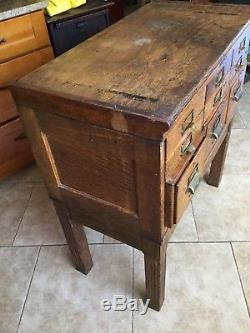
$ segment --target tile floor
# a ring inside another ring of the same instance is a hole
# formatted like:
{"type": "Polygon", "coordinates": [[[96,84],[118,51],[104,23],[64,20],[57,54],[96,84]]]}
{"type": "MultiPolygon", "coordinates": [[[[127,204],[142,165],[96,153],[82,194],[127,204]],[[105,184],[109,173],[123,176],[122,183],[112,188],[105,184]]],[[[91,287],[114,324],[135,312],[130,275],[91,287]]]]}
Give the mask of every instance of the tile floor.
{"type": "Polygon", "coordinates": [[[88,332],[103,333],[145,333],[149,332],[180,333],[250,333],[250,139],[250,82],[245,87],[245,93],[235,118],[223,180],[219,190],[202,184],[178,226],[168,247],[167,265],[166,299],[160,314],[149,309],[145,315],[140,315],[138,311],[103,311],[100,306],[100,301],[105,298],[112,300],[113,295],[140,298],[144,295],[144,280],[143,257],[140,252],[90,229],[86,229],[94,262],[94,266],[88,276],[84,276],[73,268],[68,248],[53,207],[47,196],[41,177],[36,167],[32,166],[8,179],[0,184],[0,333],[10,333],[14,332],[27,333],[67,332],[74,333],[88,332]]]}

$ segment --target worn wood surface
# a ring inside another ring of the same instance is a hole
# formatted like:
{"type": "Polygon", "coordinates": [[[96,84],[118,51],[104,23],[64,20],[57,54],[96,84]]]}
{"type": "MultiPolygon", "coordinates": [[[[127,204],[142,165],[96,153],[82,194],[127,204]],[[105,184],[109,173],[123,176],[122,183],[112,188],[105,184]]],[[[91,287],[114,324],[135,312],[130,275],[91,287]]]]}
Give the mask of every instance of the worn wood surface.
{"type": "Polygon", "coordinates": [[[243,11],[241,7],[225,6],[202,6],[171,2],[154,2],[131,15],[121,22],[22,79],[12,88],[38,163],[44,176],[50,196],[61,208],[57,211],[77,265],[86,272],[91,265],[91,261],[80,225],[85,225],[141,250],[144,254],[147,296],[151,299],[150,307],[159,311],[164,299],[166,246],[169,238],[191,199],[201,177],[193,179],[196,170],[202,178],[212,162],[211,176],[214,181],[220,178],[225,154],[225,138],[228,132],[229,122],[234,112],[235,84],[237,77],[242,78],[245,72],[246,48],[249,38],[248,22],[250,11],[243,11]],[[218,129],[223,128],[214,139],[214,130],[218,129]],[[244,61],[238,66],[238,60],[241,56],[244,61]],[[246,40],[246,45],[242,48],[242,41],[246,40]]]}
{"type": "Polygon", "coordinates": [[[85,274],[87,274],[91,269],[93,265],[92,258],[90,253],[89,248],[84,229],[82,225],[72,220],[69,215],[68,211],[63,204],[55,200],[53,200],[54,205],[58,216],[66,237],[72,256],[76,269],[85,274]]]}
{"type": "Polygon", "coordinates": [[[46,48],[36,51],[30,53],[3,63],[0,63],[0,69],[1,73],[0,80],[0,87],[4,87],[9,85],[9,84],[32,71],[46,63],[54,58],[53,51],[51,47],[46,47],[46,48]]]}
{"type": "Polygon", "coordinates": [[[166,266],[166,255],[167,243],[166,241],[158,247],[157,251],[157,255],[146,254],[144,255],[145,271],[146,294],[146,298],[150,299],[149,307],[159,312],[161,308],[164,301],[165,295],[165,288],[166,266]]]}
{"type": "Polygon", "coordinates": [[[23,127],[19,118],[14,120],[1,126],[0,127],[0,180],[6,177],[20,168],[25,166],[29,164],[33,159],[30,148],[30,144],[27,139],[25,135],[23,127]]]}
{"type": "Polygon", "coordinates": [[[13,18],[0,23],[0,135],[1,139],[0,152],[0,180],[24,167],[33,161],[33,157],[30,149],[30,145],[25,135],[13,98],[8,86],[12,81],[16,80],[50,60],[54,57],[50,43],[45,21],[44,16],[42,11],[38,11],[33,13],[13,18]]]}
{"type": "MultiPolygon", "coordinates": [[[[33,88],[33,96],[27,97],[35,101],[35,91],[40,94],[44,91],[53,94],[65,95],[82,103],[106,107],[115,111],[122,110],[124,114],[141,115],[143,120],[158,121],[162,122],[168,127],[172,122],[200,83],[213,68],[220,57],[246,24],[250,16],[250,8],[238,6],[210,4],[206,5],[190,4],[182,2],[180,11],[180,2],[154,2],[145,6],[114,25],[56,59],[41,69],[25,77],[18,83],[19,87],[33,88]]],[[[22,98],[21,93],[17,98],[21,102],[22,98]]],[[[99,110],[94,110],[97,115],[99,110]]]]}

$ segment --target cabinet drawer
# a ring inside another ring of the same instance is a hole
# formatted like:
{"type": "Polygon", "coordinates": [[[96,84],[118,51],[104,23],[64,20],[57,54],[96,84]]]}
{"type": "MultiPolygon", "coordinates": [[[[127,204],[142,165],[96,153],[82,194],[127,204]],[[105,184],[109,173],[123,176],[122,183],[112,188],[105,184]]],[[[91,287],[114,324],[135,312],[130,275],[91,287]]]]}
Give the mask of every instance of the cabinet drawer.
{"type": "Polygon", "coordinates": [[[224,80],[223,80],[222,84],[218,87],[217,88],[206,102],[205,108],[204,123],[206,123],[207,124],[213,116],[219,106],[227,95],[228,95],[229,91],[230,74],[230,72],[224,80]]]}
{"type": "Polygon", "coordinates": [[[247,63],[247,58],[249,43],[249,28],[238,40],[235,45],[234,50],[233,62],[232,71],[232,78],[237,75],[241,72],[245,70],[247,63]]]}
{"type": "MultiPolygon", "coordinates": [[[[205,136],[205,132],[203,126],[203,112],[201,112],[197,118],[196,117],[193,124],[191,130],[189,130],[187,135],[182,138],[178,147],[176,147],[170,158],[166,161],[166,180],[175,183],[196,151],[201,142],[205,136]]],[[[167,145],[167,152],[169,148],[167,145]]]]}
{"type": "Polygon", "coordinates": [[[198,123],[197,124],[197,120],[203,112],[204,110],[206,87],[204,86],[199,90],[189,103],[183,110],[176,120],[173,126],[169,131],[167,135],[167,160],[171,158],[174,152],[181,143],[186,138],[194,131],[201,131],[202,127],[202,124],[198,123]]]}
{"type": "Polygon", "coordinates": [[[43,13],[41,12],[37,12],[35,13],[29,14],[18,17],[4,21],[0,22],[0,63],[4,62],[17,57],[46,46],[50,44],[46,25],[43,13]]]}
{"type": "Polygon", "coordinates": [[[1,143],[0,148],[0,170],[3,166],[11,161],[23,156],[31,155],[29,143],[24,133],[24,130],[22,125],[20,119],[16,119],[6,124],[0,128],[0,139],[1,143]]]}
{"type": "Polygon", "coordinates": [[[5,122],[17,116],[19,116],[18,115],[15,103],[9,89],[1,89],[0,92],[0,125],[5,122]]]}
{"type": "Polygon", "coordinates": [[[20,78],[26,74],[39,67],[53,58],[53,52],[51,46],[38,51],[33,52],[24,56],[14,59],[4,63],[0,64],[0,70],[1,74],[0,79],[0,87],[8,85],[12,81],[16,80],[20,78]]]}
{"type": "Polygon", "coordinates": [[[215,95],[219,88],[222,86],[229,74],[231,69],[233,58],[233,50],[230,50],[224,58],[213,72],[209,79],[208,80],[207,84],[206,101],[208,101],[211,97],[215,95]]]}
{"type": "Polygon", "coordinates": [[[211,153],[213,149],[216,144],[220,139],[224,132],[226,125],[226,120],[228,105],[229,99],[229,95],[227,95],[223,100],[213,117],[210,121],[207,127],[207,132],[206,137],[204,143],[205,157],[207,158],[211,153]]]}
{"type": "Polygon", "coordinates": [[[179,221],[183,214],[195,191],[203,177],[205,172],[206,149],[204,142],[200,147],[195,157],[188,166],[178,182],[176,186],[176,195],[175,216],[175,224],[179,221]]]}
{"type": "Polygon", "coordinates": [[[230,93],[229,102],[226,120],[227,124],[230,123],[234,116],[237,106],[238,101],[239,101],[243,94],[243,86],[245,74],[245,71],[243,71],[234,82],[230,90],[230,93]]]}

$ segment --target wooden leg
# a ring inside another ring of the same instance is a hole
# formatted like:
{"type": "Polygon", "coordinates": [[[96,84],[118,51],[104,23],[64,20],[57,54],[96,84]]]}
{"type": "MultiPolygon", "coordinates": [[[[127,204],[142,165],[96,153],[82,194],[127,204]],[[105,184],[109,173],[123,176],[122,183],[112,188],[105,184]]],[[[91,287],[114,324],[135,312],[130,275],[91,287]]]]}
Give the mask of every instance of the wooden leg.
{"type": "Polygon", "coordinates": [[[64,232],[67,241],[71,252],[76,269],[84,274],[88,274],[93,265],[92,259],[87,241],[87,240],[83,226],[73,221],[69,218],[69,215],[67,210],[61,202],[53,200],[55,208],[64,232]]]}
{"type": "Polygon", "coordinates": [[[146,298],[150,300],[149,307],[159,312],[161,308],[164,301],[165,295],[165,286],[166,264],[166,246],[162,245],[163,246],[159,246],[159,254],[155,257],[150,254],[144,254],[145,271],[146,291],[146,298]]]}
{"type": "Polygon", "coordinates": [[[224,139],[220,147],[211,164],[210,173],[208,177],[207,182],[210,186],[218,187],[221,181],[225,162],[230,136],[231,132],[231,126],[229,126],[227,134],[224,139]]]}

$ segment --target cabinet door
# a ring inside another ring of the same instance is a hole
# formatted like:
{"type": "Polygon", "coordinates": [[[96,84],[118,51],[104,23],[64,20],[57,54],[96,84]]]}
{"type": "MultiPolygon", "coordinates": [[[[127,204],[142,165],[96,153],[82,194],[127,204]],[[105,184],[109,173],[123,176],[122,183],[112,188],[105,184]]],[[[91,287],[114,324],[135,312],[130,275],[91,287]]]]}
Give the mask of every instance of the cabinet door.
{"type": "Polygon", "coordinates": [[[25,15],[0,22],[0,63],[2,63],[31,52],[46,46],[50,45],[47,29],[43,13],[41,11],[25,15]]]}
{"type": "Polygon", "coordinates": [[[53,52],[51,47],[47,48],[33,52],[24,56],[14,59],[4,63],[0,64],[0,70],[1,74],[0,79],[0,87],[7,86],[11,82],[18,79],[44,64],[53,58],[53,52]]]}
{"type": "Polygon", "coordinates": [[[24,130],[22,125],[20,119],[16,119],[0,127],[0,143],[1,141],[0,150],[0,180],[11,173],[28,164],[34,159],[31,152],[29,143],[24,133],[24,130]]]}

